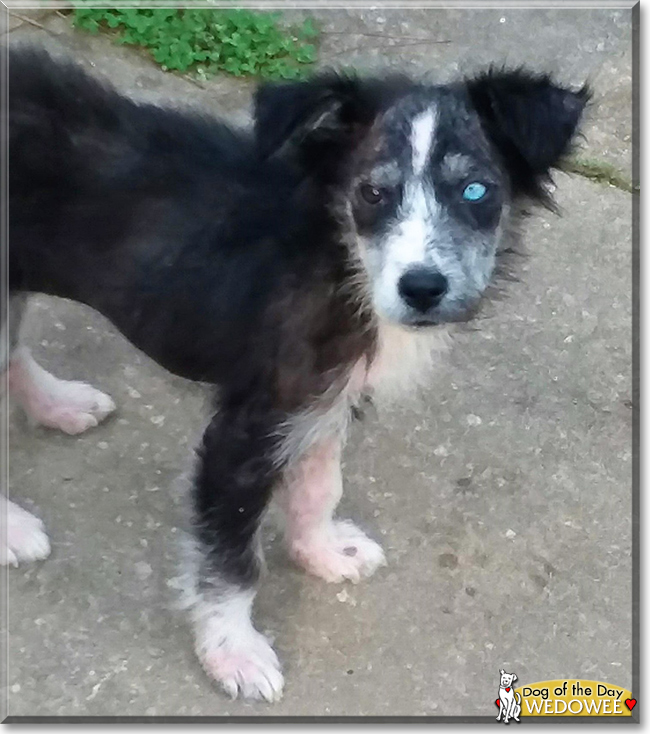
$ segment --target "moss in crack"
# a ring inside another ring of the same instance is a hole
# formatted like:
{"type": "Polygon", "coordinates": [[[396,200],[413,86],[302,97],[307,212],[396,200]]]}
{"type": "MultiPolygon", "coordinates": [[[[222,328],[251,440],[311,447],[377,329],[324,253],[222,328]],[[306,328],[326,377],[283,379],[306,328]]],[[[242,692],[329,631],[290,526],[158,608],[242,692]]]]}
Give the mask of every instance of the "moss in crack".
{"type": "Polygon", "coordinates": [[[606,162],[594,159],[580,158],[577,157],[569,159],[562,164],[561,169],[570,173],[574,173],[594,181],[621,189],[622,190],[632,193],[639,191],[639,187],[633,185],[633,183],[621,173],[612,165],[606,162]]]}

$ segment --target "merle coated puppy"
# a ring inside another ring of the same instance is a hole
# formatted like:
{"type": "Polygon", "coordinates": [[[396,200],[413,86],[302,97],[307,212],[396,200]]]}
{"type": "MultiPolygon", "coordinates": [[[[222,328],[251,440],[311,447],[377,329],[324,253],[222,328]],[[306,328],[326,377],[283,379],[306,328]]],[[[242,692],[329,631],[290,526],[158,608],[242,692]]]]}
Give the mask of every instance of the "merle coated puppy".
{"type": "MultiPolygon", "coordinates": [[[[351,522],[333,518],[341,492],[340,454],[351,409],[364,394],[424,375],[446,324],[472,316],[514,244],[523,205],[549,202],[548,172],[568,150],[589,95],[586,86],[576,92],[524,70],[493,70],[449,85],[436,85],[396,75],[373,79],[325,74],[304,82],[262,85],[255,95],[255,130],[238,130],[208,116],[133,102],[71,64],[27,48],[10,55],[10,345],[5,360],[10,388],[36,421],[74,433],[95,425],[115,407],[109,398],[85,384],[60,381],[41,368],[18,342],[18,316],[27,293],[39,292],[84,302],[106,316],[137,347],[173,373],[218,386],[215,411],[200,443],[191,493],[194,535],[186,599],[194,627],[197,653],[205,670],[232,695],[276,700],[284,688],[279,662],[267,639],[252,626],[251,612],[261,561],[258,526],[273,494],[286,510],[288,550],[296,562],[327,581],[358,580],[385,562],[382,549],[351,522]]],[[[43,557],[50,551],[41,523],[10,502],[4,562],[43,557]]]]}

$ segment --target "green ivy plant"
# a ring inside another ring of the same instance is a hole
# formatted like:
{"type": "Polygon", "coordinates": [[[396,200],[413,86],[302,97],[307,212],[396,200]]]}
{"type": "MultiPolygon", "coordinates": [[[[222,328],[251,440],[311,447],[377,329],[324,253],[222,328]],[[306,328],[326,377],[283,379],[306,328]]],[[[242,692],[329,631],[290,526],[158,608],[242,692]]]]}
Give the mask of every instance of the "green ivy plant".
{"type": "Polygon", "coordinates": [[[145,48],[163,69],[194,73],[200,78],[206,78],[221,70],[237,76],[252,76],[281,79],[303,78],[317,59],[317,52],[314,42],[319,34],[311,18],[306,19],[299,27],[288,27],[281,22],[281,13],[263,12],[240,9],[94,9],[77,6],[73,11],[73,25],[91,33],[114,31],[118,43],[135,45],[145,48]]]}

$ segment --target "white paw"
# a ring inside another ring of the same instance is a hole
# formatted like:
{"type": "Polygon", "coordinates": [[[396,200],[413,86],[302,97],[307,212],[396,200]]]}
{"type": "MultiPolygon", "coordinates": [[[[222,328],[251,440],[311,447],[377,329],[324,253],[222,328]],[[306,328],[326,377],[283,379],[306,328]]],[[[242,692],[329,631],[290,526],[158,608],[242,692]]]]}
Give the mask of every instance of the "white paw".
{"type": "Polygon", "coordinates": [[[308,572],[321,578],[328,582],[340,582],[347,579],[356,584],[361,578],[370,576],[377,568],[386,564],[385,556],[381,547],[367,536],[350,521],[334,521],[326,532],[303,539],[293,540],[289,551],[292,558],[308,572]]]}
{"type": "Polygon", "coordinates": [[[240,640],[224,639],[211,641],[210,646],[196,650],[205,672],[220,684],[229,696],[234,699],[240,695],[244,698],[258,700],[263,699],[269,702],[277,701],[281,698],[284,681],[277,656],[268,641],[262,634],[251,628],[240,640]]]}
{"type": "Polygon", "coordinates": [[[45,393],[29,404],[29,414],[33,421],[46,427],[57,428],[70,435],[76,435],[96,426],[108,415],[115,410],[115,403],[109,396],[84,382],[57,380],[55,388],[51,388],[45,393]]]}
{"type": "Polygon", "coordinates": [[[46,558],[50,553],[50,544],[43,525],[42,521],[17,505],[10,501],[0,498],[0,502],[6,502],[6,536],[0,543],[0,564],[17,566],[19,562],[40,560],[46,558]]]}

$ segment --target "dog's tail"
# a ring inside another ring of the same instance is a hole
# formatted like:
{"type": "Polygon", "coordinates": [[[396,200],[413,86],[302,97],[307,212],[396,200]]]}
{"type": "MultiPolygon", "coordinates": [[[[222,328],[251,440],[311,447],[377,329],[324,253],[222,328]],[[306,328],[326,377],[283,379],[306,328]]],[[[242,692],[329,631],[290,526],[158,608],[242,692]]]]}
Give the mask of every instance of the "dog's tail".
{"type": "Polygon", "coordinates": [[[519,693],[515,691],[514,690],[514,695],[516,703],[519,705],[521,705],[521,697],[519,693]]]}

